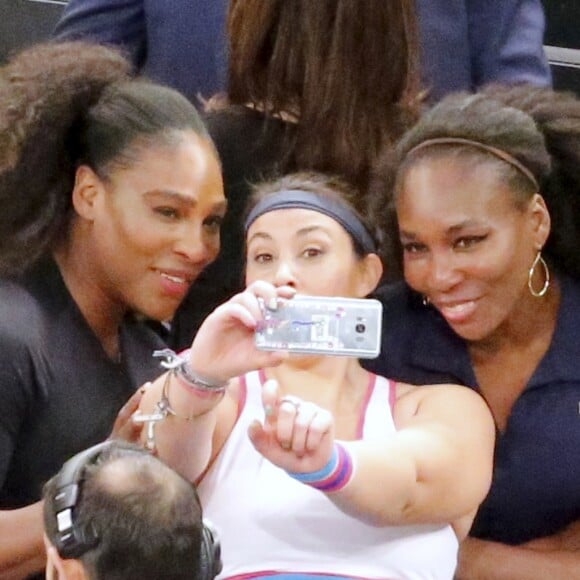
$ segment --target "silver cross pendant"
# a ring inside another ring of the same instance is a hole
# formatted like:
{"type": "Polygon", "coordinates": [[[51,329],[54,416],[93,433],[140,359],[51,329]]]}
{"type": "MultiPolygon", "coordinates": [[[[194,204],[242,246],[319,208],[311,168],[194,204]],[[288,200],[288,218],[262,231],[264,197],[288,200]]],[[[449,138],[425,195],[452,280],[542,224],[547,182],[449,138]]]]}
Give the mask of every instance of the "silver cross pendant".
{"type": "Polygon", "coordinates": [[[145,448],[152,452],[156,450],[155,433],[155,428],[157,423],[165,419],[167,415],[167,410],[165,404],[164,406],[161,401],[156,405],[154,414],[144,414],[138,413],[133,416],[133,421],[136,423],[146,423],[146,437],[145,448]]]}

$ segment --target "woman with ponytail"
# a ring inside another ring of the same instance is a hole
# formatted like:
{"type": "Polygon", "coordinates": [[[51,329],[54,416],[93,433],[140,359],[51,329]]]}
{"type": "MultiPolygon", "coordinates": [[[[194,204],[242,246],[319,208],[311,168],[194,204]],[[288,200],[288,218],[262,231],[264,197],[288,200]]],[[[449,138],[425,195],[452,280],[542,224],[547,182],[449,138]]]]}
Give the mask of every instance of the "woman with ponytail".
{"type": "Polygon", "coordinates": [[[136,437],[141,429],[130,420],[140,400],[135,388],[157,374],[151,353],[164,344],[142,319],[169,320],[197,275],[217,254],[225,202],[218,157],[195,108],[174,90],[129,77],[130,65],[116,51],[83,43],[38,45],[14,56],[0,71],[0,305],[0,574],[1,578],[22,578],[43,568],[41,498],[42,487],[69,456],[110,436],[136,437]]]}
{"type": "Polygon", "coordinates": [[[386,155],[374,188],[383,188],[382,205],[388,195],[398,221],[392,253],[401,255],[406,284],[384,290],[385,317],[382,357],[371,366],[378,373],[419,384],[451,381],[473,388],[485,397],[496,422],[497,439],[492,487],[460,552],[459,579],[576,579],[580,565],[580,420],[578,412],[580,397],[580,253],[580,102],[574,95],[524,86],[508,88],[490,87],[477,96],[457,95],[446,98],[405,135],[395,156],[386,155]]]}

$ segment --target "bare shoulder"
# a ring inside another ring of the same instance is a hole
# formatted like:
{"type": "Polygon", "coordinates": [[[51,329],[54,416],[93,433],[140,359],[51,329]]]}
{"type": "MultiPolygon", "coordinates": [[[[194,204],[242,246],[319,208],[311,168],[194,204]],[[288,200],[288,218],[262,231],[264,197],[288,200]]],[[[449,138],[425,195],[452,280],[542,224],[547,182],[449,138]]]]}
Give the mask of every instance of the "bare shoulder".
{"type": "Polygon", "coordinates": [[[415,421],[423,418],[428,420],[438,417],[455,417],[460,422],[476,421],[483,423],[486,428],[493,429],[493,419],[487,404],[481,395],[471,388],[454,384],[443,384],[419,386],[402,383],[397,384],[397,397],[394,412],[395,423],[399,426],[403,426],[410,421],[415,421]]]}

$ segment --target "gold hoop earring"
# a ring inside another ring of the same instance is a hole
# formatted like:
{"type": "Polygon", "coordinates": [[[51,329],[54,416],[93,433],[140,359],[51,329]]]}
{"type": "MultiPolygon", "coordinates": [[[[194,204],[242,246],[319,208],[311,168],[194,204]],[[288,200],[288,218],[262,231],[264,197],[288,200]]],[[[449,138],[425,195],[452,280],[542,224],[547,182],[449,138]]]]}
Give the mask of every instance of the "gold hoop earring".
{"type": "Polygon", "coordinates": [[[549,288],[550,284],[550,273],[547,265],[545,261],[541,255],[541,251],[539,251],[529,271],[528,280],[528,287],[531,294],[535,297],[539,298],[545,296],[549,288]],[[534,289],[533,284],[533,278],[538,264],[540,264],[544,271],[544,284],[542,288],[538,291],[534,289]]]}

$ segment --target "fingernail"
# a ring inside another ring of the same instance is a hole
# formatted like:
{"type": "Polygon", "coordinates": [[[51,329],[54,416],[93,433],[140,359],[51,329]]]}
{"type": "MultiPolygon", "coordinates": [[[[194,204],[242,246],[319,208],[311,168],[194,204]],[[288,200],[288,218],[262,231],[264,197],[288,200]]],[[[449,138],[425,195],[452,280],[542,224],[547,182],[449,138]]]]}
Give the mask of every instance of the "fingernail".
{"type": "Polygon", "coordinates": [[[278,304],[277,298],[274,297],[270,299],[268,303],[268,308],[271,310],[277,310],[278,304]]]}
{"type": "Polygon", "coordinates": [[[275,397],[276,395],[277,390],[278,386],[277,381],[273,379],[268,379],[264,385],[263,388],[267,396],[271,397],[275,397]]]}

